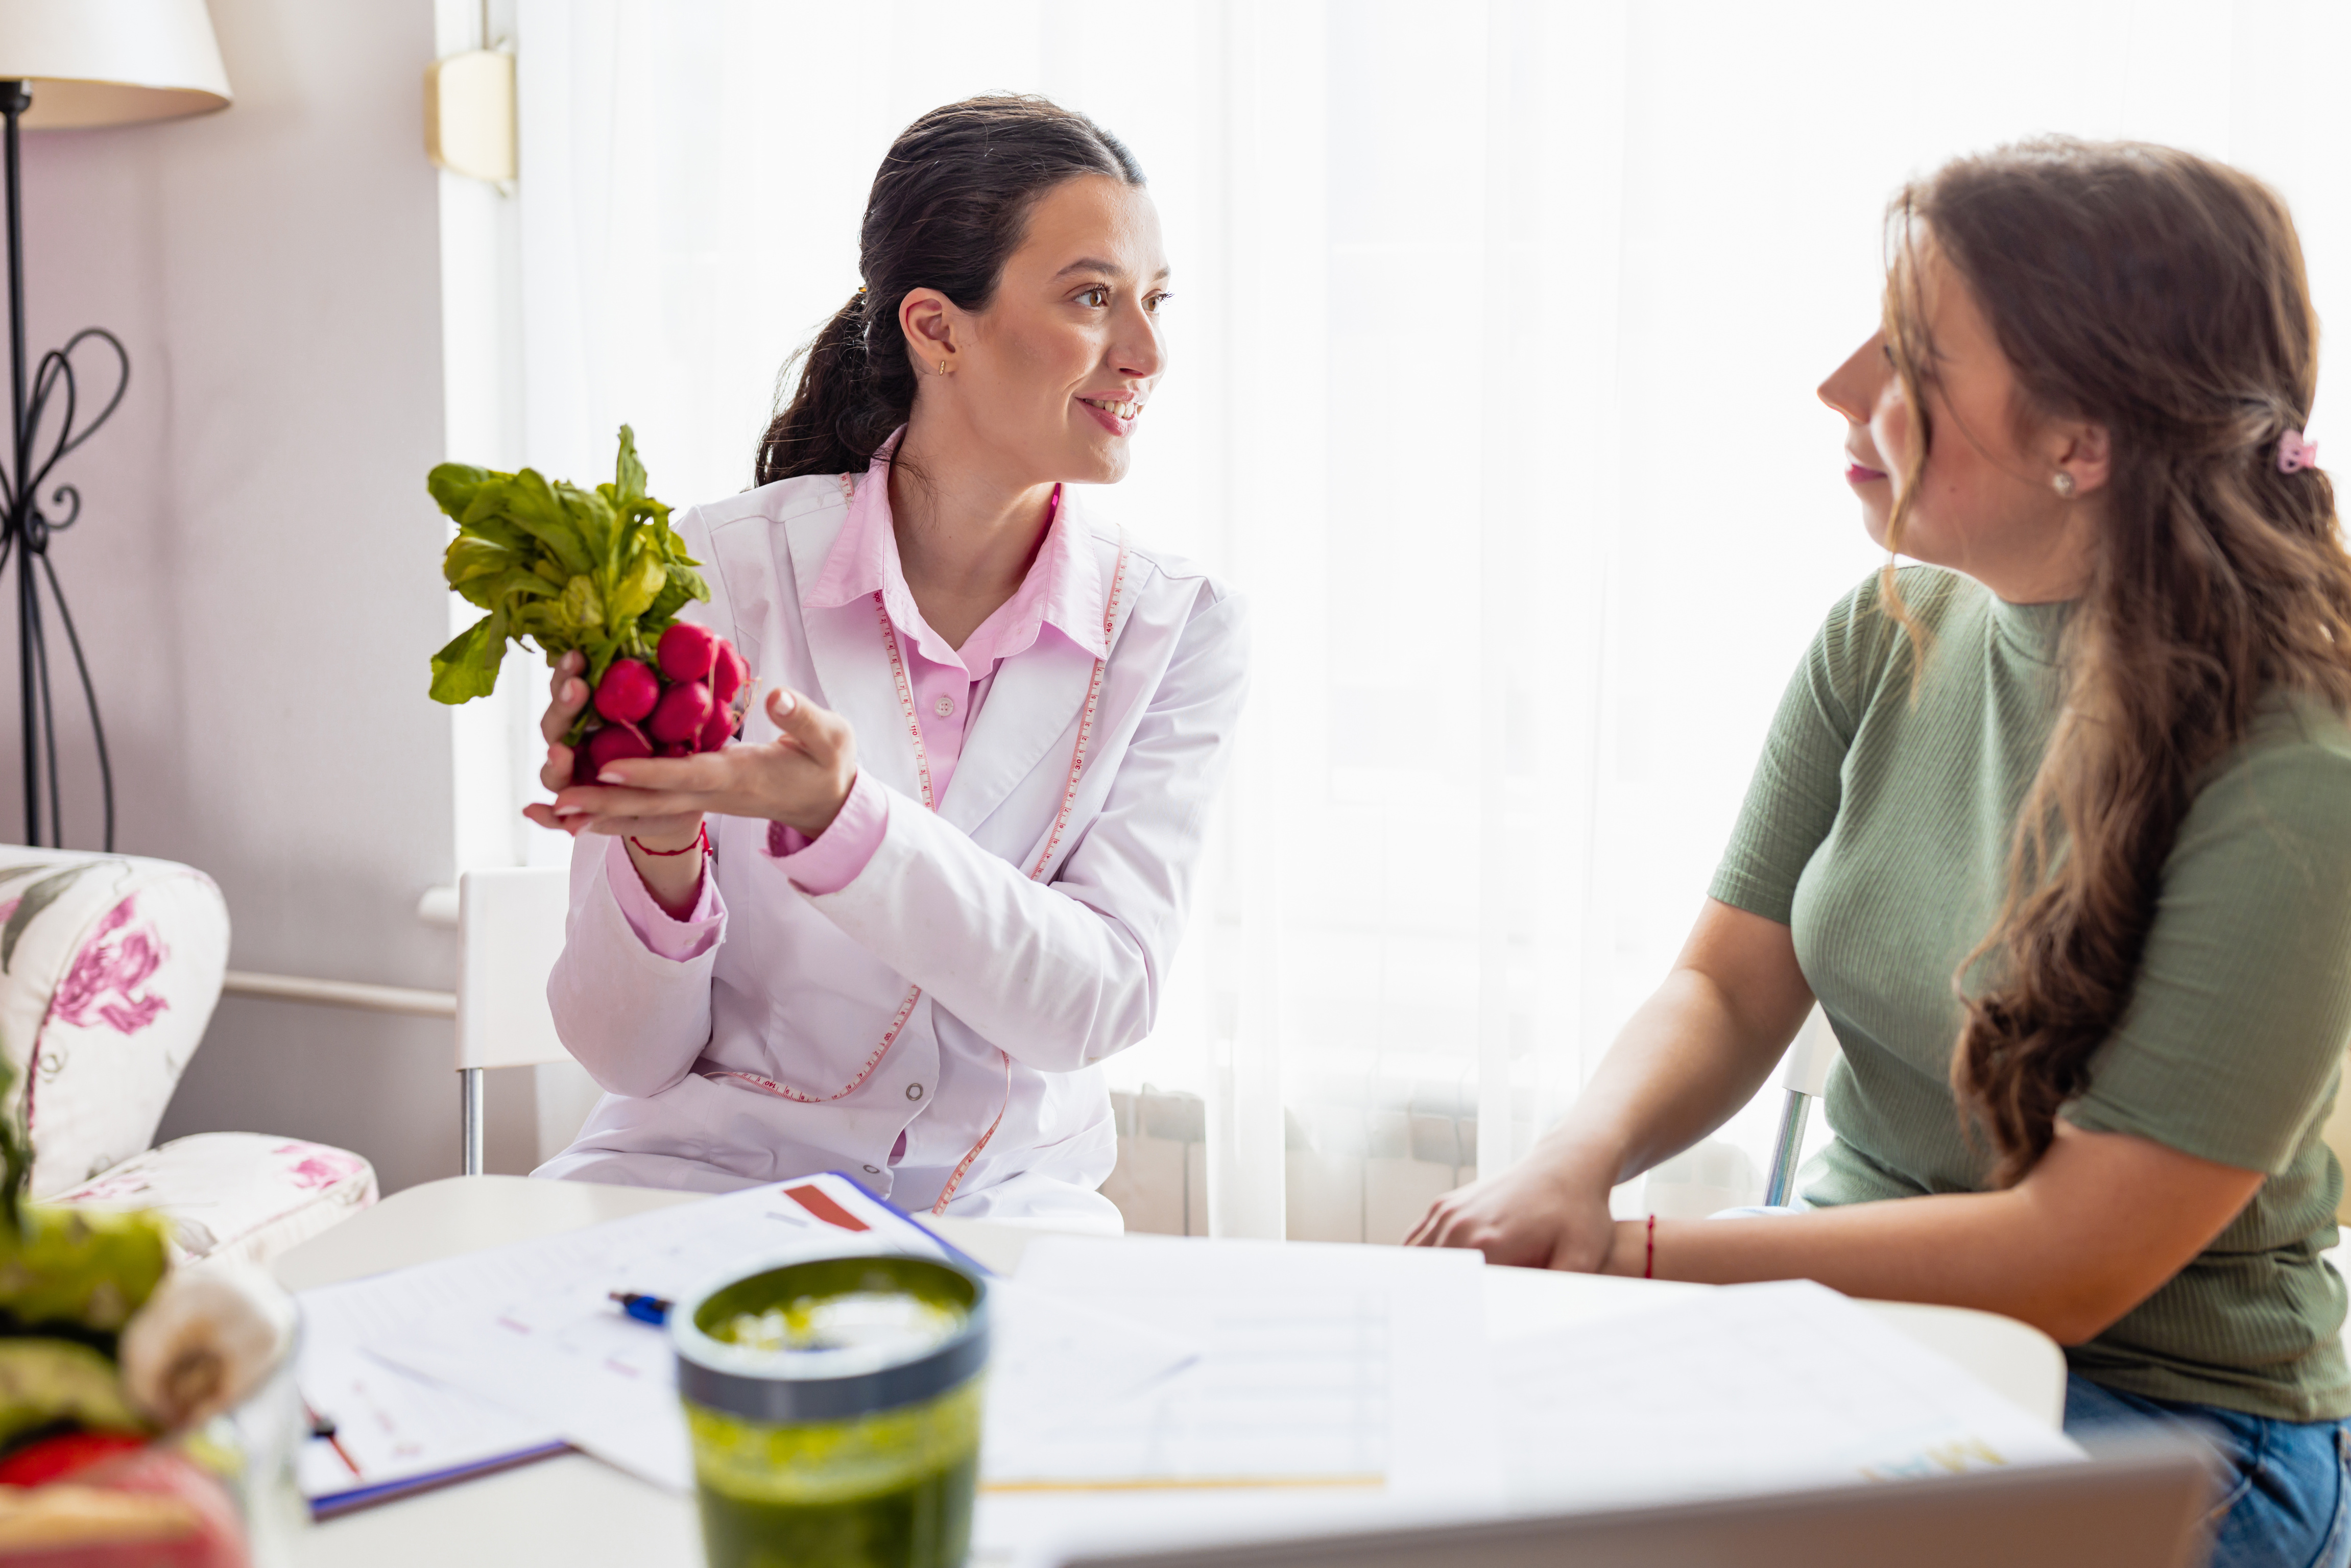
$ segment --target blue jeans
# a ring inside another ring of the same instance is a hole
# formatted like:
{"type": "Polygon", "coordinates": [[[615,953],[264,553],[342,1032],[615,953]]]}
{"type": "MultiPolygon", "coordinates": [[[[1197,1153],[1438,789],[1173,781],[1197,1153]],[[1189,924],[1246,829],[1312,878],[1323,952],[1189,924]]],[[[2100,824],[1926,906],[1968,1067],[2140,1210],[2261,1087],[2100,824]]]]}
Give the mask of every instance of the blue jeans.
{"type": "Polygon", "coordinates": [[[2087,1441],[2150,1423],[2202,1442],[2219,1461],[2224,1489],[2210,1516],[2216,1533],[2210,1568],[2343,1568],[2351,1563],[2351,1421],[2297,1423],[2256,1416],[2206,1405],[2160,1400],[2114,1391],[2074,1374],[2069,1376],[2064,1425],[2069,1436],[2087,1441]]]}

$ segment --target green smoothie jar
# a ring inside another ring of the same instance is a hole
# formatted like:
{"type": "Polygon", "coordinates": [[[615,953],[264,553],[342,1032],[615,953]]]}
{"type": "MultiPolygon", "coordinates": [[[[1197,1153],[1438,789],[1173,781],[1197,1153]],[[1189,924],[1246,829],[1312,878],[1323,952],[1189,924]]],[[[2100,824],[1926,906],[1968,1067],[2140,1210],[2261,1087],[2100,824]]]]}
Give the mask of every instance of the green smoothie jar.
{"type": "Polygon", "coordinates": [[[692,1448],[708,1568],[956,1568],[968,1552],[989,1331],[983,1281],[948,1264],[910,1256],[873,1256],[796,1262],[765,1269],[681,1301],[668,1319],[692,1448]]]}

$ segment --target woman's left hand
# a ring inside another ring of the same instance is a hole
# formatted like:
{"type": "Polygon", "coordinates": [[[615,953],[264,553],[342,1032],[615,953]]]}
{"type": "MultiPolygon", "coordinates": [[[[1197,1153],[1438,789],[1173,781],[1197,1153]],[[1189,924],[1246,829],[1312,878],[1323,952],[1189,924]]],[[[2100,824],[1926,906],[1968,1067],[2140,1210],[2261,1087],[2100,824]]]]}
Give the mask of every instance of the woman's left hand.
{"type": "Polygon", "coordinates": [[[715,751],[681,758],[638,758],[608,764],[596,784],[569,786],[558,794],[551,809],[559,825],[573,834],[584,831],[613,835],[631,835],[643,821],[693,813],[714,814],[780,821],[813,840],[830,825],[846,800],[857,773],[854,734],[848,720],[781,686],[767,694],[767,714],[781,733],[765,744],[731,744],[715,751]]]}

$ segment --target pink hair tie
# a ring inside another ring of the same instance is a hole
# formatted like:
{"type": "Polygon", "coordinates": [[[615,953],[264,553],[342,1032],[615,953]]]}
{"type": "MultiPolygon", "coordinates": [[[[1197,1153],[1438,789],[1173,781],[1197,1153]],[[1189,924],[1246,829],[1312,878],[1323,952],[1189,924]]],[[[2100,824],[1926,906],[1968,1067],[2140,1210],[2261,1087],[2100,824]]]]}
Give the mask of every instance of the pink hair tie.
{"type": "Polygon", "coordinates": [[[2305,438],[2301,431],[2288,431],[2281,437],[2277,454],[2277,468],[2282,473],[2290,473],[2314,467],[2317,460],[2317,444],[2305,438]]]}

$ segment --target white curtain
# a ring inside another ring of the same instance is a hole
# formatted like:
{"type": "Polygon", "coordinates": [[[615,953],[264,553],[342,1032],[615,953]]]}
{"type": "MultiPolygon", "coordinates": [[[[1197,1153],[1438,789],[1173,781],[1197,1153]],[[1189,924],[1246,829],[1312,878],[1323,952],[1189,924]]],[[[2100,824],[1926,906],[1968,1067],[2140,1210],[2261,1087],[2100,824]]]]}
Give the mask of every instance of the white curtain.
{"type": "MultiPolygon", "coordinates": [[[[770,0],[519,0],[522,458],[557,475],[596,476],[628,420],[663,497],[681,504],[742,489],[781,362],[856,287],[855,229],[871,174],[895,131],[925,109],[985,89],[1036,90],[1089,113],[1131,144],[1151,179],[1176,271],[1172,371],[1138,435],[1134,475],[1093,505],[1229,577],[1253,598],[1258,653],[1253,704],[1195,922],[1159,1030],[1113,1071],[1205,1097],[1213,1222],[1221,1233],[1395,1239],[1437,1190],[1523,1155],[1665,970],[1698,906],[1784,679],[1830,602],[1876,563],[1842,482],[1841,426],[1811,392],[1875,320],[1883,204],[1902,181],[1954,153],[2044,131],[2165,140],[2239,162],[2282,187],[2300,218],[2322,312],[2351,301],[2351,13],[2336,5],[1994,0],[1952,16],[1880,5],[1255,0],[1108,9],[1062,1],[821,5],[770,0]]],[[[1759,1101],[1724,1135],[1760,1166],[1776,1106],[1759,1101]]],[[[2325,392],[2313,430],[2344,429],[2325,392]]]]}

